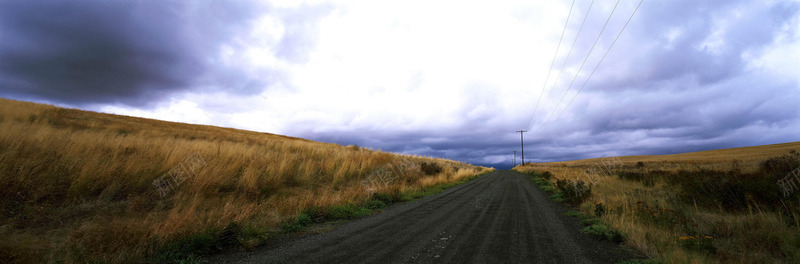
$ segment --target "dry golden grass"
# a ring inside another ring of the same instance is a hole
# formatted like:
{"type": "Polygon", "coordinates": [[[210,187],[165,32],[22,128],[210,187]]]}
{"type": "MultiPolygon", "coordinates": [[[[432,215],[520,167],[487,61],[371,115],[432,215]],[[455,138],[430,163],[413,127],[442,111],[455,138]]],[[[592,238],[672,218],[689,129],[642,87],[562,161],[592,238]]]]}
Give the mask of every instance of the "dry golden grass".
{"type": "MultiPolygon", "coordinates": [[[[768,158],[784,155],[793,150],[800,149],[800,142],[772,145],[718,150],[662,156],[635,156],[591,159],[562,162],[530,164],[514,168],[521,172],[548,171],[554,175],[552,181],[561,180],[592,182],[591,197],[579,206],[580,211],[589,215],[597,215],[596,210],[598,206],[606,208],[606,213],[600,216],[604,223],[622,232],[626,238],[625,243],[665,263],[800,263],[800,224],[797,205],[797,195],[786,199],[786,204],[765,204],[752,200],[740,208],[733,209],[698,205],[699,201],[692,202],[679,195],[681,191],[674,183],[670,184],[668,177],[674,177],[681,171],[702,177],[703,173],[721,171],[730,173],[758,175],[759,163],[768,158]],[[661,173],[652,184],[617,177],[624,172],[634,172],[649,175],[661,173]],[[615,169],[602,171],[605,164],[615,169]]],[[[767,191],[779,191],[774,181],[770,181],[767,191]]]]}
{"type": "MultiPolygon", "coordinates": [[[[81,263],[95,261],[115,263],[137,262],[159,253],[165,245],[212,230],[222,230],[233,222],[252,233],[267,234],[306,209],[367,201],[376,193],[410,191],[475,175],[486,169],[448,160],[394,154],[351,146],[347,147],[270,134],[218,127],[186,124],[90,112],[31,103],[0,99],[0,212],[0,262],[36,263],[47,262],[81,263]],[[428,175],[419,169],[422,163],[433,164],[443,169],[439,173],[428,175]]],[[[262,241],[256,236],[240,242],[252,246],[262,241]]]]}
{"type": "MultiPolygon", "coordinates": [[[[800,142],[790,142],[786,143],[758,146],[723,149],[667,155],[616,156],[622,162],[627,165],[633,165],[640,161],[646,164],[648,169],[658,169],[675,171],[682,169],[691,169],[695,170],[699,168],[714,169],[732,169],[734,159],[739,163],[742,170],[747,171],[753,171],[757,169],[758,163],[766,158],[783,155],[793,150],[800,150],[800,142]]],[[[545,163],[550,165],[559,164],[564,164],[570,166],[580,166],[578,165],[591,166],[606,158],[596,158],[563,162],[555,163],[545,163]]]]}

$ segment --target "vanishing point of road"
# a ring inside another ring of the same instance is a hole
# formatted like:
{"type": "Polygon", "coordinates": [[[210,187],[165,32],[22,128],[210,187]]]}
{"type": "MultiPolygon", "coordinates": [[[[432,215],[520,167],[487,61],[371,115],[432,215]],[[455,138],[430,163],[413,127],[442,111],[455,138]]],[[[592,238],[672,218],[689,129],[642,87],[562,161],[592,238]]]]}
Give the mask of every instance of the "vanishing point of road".
{"type": "Polygon", "coordinates": [[[606,241],[598,241],[579,231],[581,227],[576,218],[565,216],[563,207],[547,199],[546,194],[539,190],[527,176],[513,171],[496,171],[434,195],[412,202],[391,206],[383,212],[347,223],[330,232],[301,237],[253,251],[228,254],[211,259],[212,262],[237,263],[614,263],[638,257],[636,253],[617,244],[606,241]]]}

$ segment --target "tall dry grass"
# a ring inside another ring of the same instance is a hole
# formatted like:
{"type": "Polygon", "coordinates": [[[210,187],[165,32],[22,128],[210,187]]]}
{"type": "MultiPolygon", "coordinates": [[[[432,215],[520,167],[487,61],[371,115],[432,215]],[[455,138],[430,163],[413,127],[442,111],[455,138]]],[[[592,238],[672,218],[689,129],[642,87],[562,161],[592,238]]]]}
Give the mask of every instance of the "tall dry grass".
{"type": "Polygon", "coordinates": [[[785,198],[775,179],[784,177],[800,163],[800,156],[788,152],[800,148],[800,142],[782,144],[660,156],[636,156],[534,164],[515,167],[520,172],[552,172],[553,180],[581,181],[592,183],[591,196],[577,207],[584,213],[601,218],[604,223],[622,232],[626,238],[625,243],[665,263],[800,263],[800,196],[796,192],[785,198]]]}
{"type": "Polygon", "coordinates": [[[0,262],[27,263],[57,262],[72,263],[93,262],[126,263],[142,261],[162,253],[165,248],[187,239],[200,239],[207,234],[223,234],[235,226],[247,245],[262,243],[264,236],[306,209],[367,201],[376,193],[401,192],[454,181],[477,174],[482,168],[448,160],[395,154],[352,146],[348,147],[270,134],[210,126],[194,125],[90,112],[31,103],[0,99],[0,240],[0,262]],[[443,168],[439,173],[429,175],[421,170],[422,164],[443,168]]]}

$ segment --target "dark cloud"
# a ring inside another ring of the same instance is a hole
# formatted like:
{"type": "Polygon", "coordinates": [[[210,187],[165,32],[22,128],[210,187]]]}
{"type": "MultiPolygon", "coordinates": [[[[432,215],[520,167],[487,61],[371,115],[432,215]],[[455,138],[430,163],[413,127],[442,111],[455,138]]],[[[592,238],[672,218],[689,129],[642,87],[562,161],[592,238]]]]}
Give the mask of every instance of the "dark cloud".
{"type": "MultiPolygon", "coordinates": [[[[626,33],[628,41],[614,48],[613,55],[604,63],[604,67],[610,64],[617,67],[605,67],[593,82],[603,89],[640,89],[644,87],[666,89],[685,89],[713,84],[733,78],[741,74],[746,63],[742,56],[747,53],[757,53],[767,45],[772,43],[778,34],[797,14],[800,4],[791,2],[710,1],[657,1],[645,3],[626,33]],[[621,67],[627,71],[611,73],[621,67]],[[604,76],[614,76],[614,79],[604,79],[604,76]],[[670,85],[679,81],[682,85],[670,85]]],[[[788,30],[797,30],[795,26],[788,30]]]]}
{"type": "Polygon", "coordinates": [[[220,48],[226,45],[236,47],[236,37],[250,26],[252,19],[267,7],[244,1],[213,2],[209,1],[107,1],[79,0],[75,1],[0,1],[0,33],[3,37],[0,47],[0,95],[24,99],[46,100],[74,105],[119,103],[134,106],[144,106],[177,92],[198,87],[216,86],[233,93],[250,94],[259,91],[267,83],[274,80],[274,76],[247,76],[239,69],[220,63],[220,48]]]}
{"type": "MultiPolygon", "coordinates": [[[[796,128],[800,118],[796,105],[800,98],[797,81],[752,68],[749,58],[758,57],[782,35],[796,36],[799,3],[788,1],[679,1],[646,1],[607,58],[565,114],[542,126],[553,105],[566,87],[558,87],[545,100],[526,136],[525,156],[528,161],[556,161],[616,155],[669,154],[712,149],[797,141],[796,128]]],[[[304,6],[287,10],[248,2],[78,1],[0,1],[0,95],[24,99],[41,99],[75,105],[94,104],[144,106],[186,90],[222,92],[245,98],[272,84],[285,81],[290,74],[274,70],[258,71],[228,62],[220,55],[225,48],[237,49],[248,43],[246,36],[255,18],[266,13],[278,19],[282,37],[258,45],[268,45],[274,57],[290,64],[304,64],[310,60],[308,51],[315,45],[320,19],[334,10],[330,5],[304,6]]],[[[515,109],[532,108],[538,97],[531,97],[531,106],[510,107],[493,89],[498,85],[488,82],[467,82],[461,93],[440,100],[456,100],[460,104],[454,112],[442,113],[441,122],[392,127],[393,116],[372,125],[352,120],[322,129],[317,122],[303,121],[287,124],[285,134],[345,145],[354,144],[389,151],[449,158],[482,165],[506,167],[511,163],[512,150],[519,150],[519,134],[512,131],[524,129],[531,117],[515,109]]],[[[611,5],[599,4],[567,65],[576,71],[598,32],[611,5]]],[[[580,85],[624,22],[632,8],[624,4],[575,84],[580,85]]],[[[204,107],[213,112],[240,112],[251,106],[219,104],[204,107]]],[[[411,87],[424,87],[427,72],[415,74],[411,87]]],[[[568,83],[572,76],[562,75],[562,83],[568,83]]]]}
{"type": "MultiPolygon", "coordinates": [[[[526,159],[537,162],[558,161],[618,155],[640,155],[669,154],[725,148],[781,143],[799,140],[796,134],[791,132],[800,120],[800,113],[796,109],[796,101],[800,99],[796,79],[776,76],[750,67],[748,57],[758,56],[782,35],[793,36],[798,28],[792,24],[797,19],[800,4],[792,2],[707,1],[646,1],[623,36],[564,116],[545,125],[535,122],[526,134],[526,159]]],[[[486,156],[507,156],[507,161],[493,166],[504,167],[510,165],[511,150],[519,150],[519,136],[506,137],[510,127],[495,129],[495,134],[466,135],[458,141],[470,147],[463,150],[456,144],[451,147],[473,162],[487,161],[486,156]],[[485,143],[487,137],[496,139],[493,145],[485,143]],[[469,155],[470,150],[481,155],[469,155]]],[[[577,54],[588,51],[594,38],[585,37],[576,49],[577,54]]],[[[609,37],[603,38],[596,53],[603,52],[616,32],[611,28],[609,37]]],[[[555,89],[549,100],[557,102],[565,87],[555,89]]],[[[533,120],[545,120],[551,109],[545,109],[533,120]]],[[[583,58],[578,56],[569,60],[576,69],[583,58]]],[[[583,71],[591,70],[597,58],[593,57],[583,71]]],[[[599,20],[589,24],[599,28],[599,20]]],[[[581,84],[585,74],[576,83],[581,84]]],[[[429,152],[436,153],[436,146],[429,152]]],[[[570,76],[562,78],[569,82],[570,76]]],[[[568,100],[575,92],[568,94],[568,100]]]]}

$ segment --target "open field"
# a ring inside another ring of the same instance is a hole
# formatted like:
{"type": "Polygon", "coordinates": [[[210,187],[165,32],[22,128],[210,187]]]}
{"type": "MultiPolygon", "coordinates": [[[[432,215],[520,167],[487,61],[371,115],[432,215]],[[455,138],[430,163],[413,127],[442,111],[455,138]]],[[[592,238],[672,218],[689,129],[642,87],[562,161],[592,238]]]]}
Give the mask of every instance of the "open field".
{"type": "Polygon", "coordinates": [[[557,193],[554,197],[572,204],[584,214],[599,218],[605,224],[619,231],[627,244],[665,263],[800,263],[800,196],[797,189],[788,184],[789,180],[800,182],[794,174],[800,166],[800,142],[782,144],[708,151],[673,155],[613,157],[562,162],[528,164],[516,167],[517,171],[530,173],[548,182],[557,193]]]}
{"type": "MultiPolygon", "coordinates": [[[[757,146],[714,150],[666,155],[619,156],[615,158],[626,164],[634,164],[641,161],[646,163],[648,168],[657,168],[674,170],[685,169],[694,169],[700,167],[710,169],[733,169],[734,160],[737,162],[740,169],[751,172],[758,170],[759,163],[765,159],[786,154],[793,150],[800,151],[800,142],[791,142],[789,143],[757,146]]],[[[571,166],[580,165],[593,165],[599,163],[606,158],[589,159],[559,162],[571,166]]]]}
{"type": "Polygon", "coordinates": [[[230,246],[250,248],[263,244],[273,233],[290,230],[304,212],[316,212],[314,220],[353,217],[365,204],[377,208],[386,202],[408,200],[410,193],[419,192],[427,187],[453,182],[479,174],[488,169],[448,160],[395,154],[352,146],[342,146],[270,134],[209,126],[185,124],[67,109],[45,105],[0,99],[0,232],[0,262],[25,263],[57,262],[72,263],[95,262],[122,263],[184,259],[230,246]]]}

